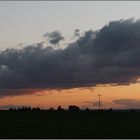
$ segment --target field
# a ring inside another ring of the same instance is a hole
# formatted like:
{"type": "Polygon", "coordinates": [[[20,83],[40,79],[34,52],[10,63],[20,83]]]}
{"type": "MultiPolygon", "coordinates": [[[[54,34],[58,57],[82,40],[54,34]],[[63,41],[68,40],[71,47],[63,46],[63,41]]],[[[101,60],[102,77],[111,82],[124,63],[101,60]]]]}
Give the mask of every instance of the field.
{"type": "Polygon", "coordinates": [[[140,112],[113,112],[105,111],[101,112],[97,111],[81,111],[77,112],[59,111],[0,111],[0,138],[140,138],[140,112]]]}

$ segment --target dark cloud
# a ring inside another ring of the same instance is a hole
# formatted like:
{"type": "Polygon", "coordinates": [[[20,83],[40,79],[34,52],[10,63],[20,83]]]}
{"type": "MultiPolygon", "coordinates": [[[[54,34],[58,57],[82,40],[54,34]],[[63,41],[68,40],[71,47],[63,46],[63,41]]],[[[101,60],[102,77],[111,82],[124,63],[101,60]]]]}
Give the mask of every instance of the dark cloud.
{"type": "Polygon", "coordinates": [[[80,36],[80,30],[79,29],[75,29],[74,34],[74,39],[75,37],[79,38],[80,36]]]}
{"type": "Polygon", "coordinates": [[[140,107],[140,100],[132,99],[117,99],[112,101],[114,102],[112,103],[122,106],[123,108],[130,109],[139,109],[140,107]]]}
{"type": "Polygon", "coordinates": [[[52,31],[54,32],[44,34],[44,37],[47,38],[47,39],[50,43],[56,45],[54,44],[58,44],[61,40],[64,40],[64,38],[59,31],[52,31]]]}
{"type": "Polygon", "coordinates": [[[47,93],[48,94],[49,93],[50,95],[50,90],[42,89],[36,89],[34,86],[34,89],[22,89],[24,88],[20,89],[14,89],[16,88],[12,89],[0,89],[0,98],[3,98],[7,96],[10,97],[24,95],[34,95],[39,96],[43,95],[47,93]]]}
{"type": "MultiPolygon", "coordinates": [[[[137,81],[140,76],[140,20],[127,19],[129,20],[125,20],[113,21],[99,30],[95,31],[90,30],[86,31],[84,35],[74,42],[70,44],[64,49],[54,49],[51,47],[44,47],[41,42],[35,45],[30,45],[25,47],[21,49],[7,49],[0,52],[0,89],[34,89],[32,88],[40,89],[44,88],[48,89],[53,88],[57,89],[77,87],[86,87],[95,86],[98,84],[128,84],[137,82],[137,81]]],[[[50,38],[55,40],[55,35],[50,35],[49,33],[50,38]]],[[[61,39],[58,39],[59,41],[53,41],[58,43],[61,39]]]]}

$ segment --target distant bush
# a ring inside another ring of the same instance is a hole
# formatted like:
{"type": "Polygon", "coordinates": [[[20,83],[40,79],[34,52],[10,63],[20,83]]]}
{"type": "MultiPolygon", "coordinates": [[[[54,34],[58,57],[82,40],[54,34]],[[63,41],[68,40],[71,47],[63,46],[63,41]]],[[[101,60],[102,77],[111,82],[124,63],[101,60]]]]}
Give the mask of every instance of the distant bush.
{"type": "Polygon", "coordinates": [[[68,109],[70,111],[79,111],[80,109],[78,106],[74,105],[70,105],[68,109]]]}
{"type": "Polygon", "coordinates": [[[66,111],[60,106],[58,106],[57,110],[60,111],[66,111]]]}
{"type": "Polygon", "coordinates": [[[34,108],[28,107],[25,106],[25,107],[12,108],[9,108],[9,110],[14,111],[12,110],[21,111],[35,111],[36,110],[37,111],[42,110],[38,107],[34,108]]]}
{"type": "Polygon", "coordinates": [[[54,108],[52,107],[47,110],[49,111],[54,111],[54,108]]]}

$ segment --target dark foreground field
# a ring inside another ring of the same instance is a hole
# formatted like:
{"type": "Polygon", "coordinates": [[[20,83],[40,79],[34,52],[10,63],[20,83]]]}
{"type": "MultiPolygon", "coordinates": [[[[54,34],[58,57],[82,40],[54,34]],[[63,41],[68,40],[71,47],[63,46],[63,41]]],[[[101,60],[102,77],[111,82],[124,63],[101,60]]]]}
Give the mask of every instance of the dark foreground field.
{"type": "Polygon", "coordinates": [[[140,112],[85,112],[61,112],[55,111],[51,112],[43,111],[0,111],[0,138],[140,138],[140,112]]]}

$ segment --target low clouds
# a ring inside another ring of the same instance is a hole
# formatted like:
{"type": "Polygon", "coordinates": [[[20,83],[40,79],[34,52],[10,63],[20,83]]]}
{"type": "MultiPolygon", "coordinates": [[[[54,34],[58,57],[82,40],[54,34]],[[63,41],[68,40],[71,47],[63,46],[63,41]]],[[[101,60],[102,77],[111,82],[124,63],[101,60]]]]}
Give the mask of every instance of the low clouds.
{"type": "MultiPolygon", "coordinates": [[[[98,84],[128,84],[137,82],[137,81],[140,76],[140,20],[127,19],[129,20],[124,20],[114,21],[110,22],[99,30],[95,31],[90,30],[85,32],[83,36],[82,36],[74,42],[69,44],[65,49],[54,49],[51,47],[45,47],[39,43],[35,45],[29,45],[21,49],[7,49],[0,52],[0,95],[3,89],[13,90],[20,89],[34,89],[32,88],[40,89],[44,88],[48,89],[52,88],[57,89],[77,87],[86,87],[95,86],[98,84]]],[[[62,34],[56,31],[44,36],[47,37],[52,44],[56,44],[63,40],[62,34]]]]}
{"type": "MultiPolygon", "coordinates": [[[[101,108],[104,108],[102,109],[106,108],[121,109],[139,109],[140,107],[140,100],[134,99],[115,99],[109,102],[103,101],[101,101],[101,108]]],[[[99,107],[99,101],[86,101],[84,102],[85,104],[84,108],[88,106],[88,107],[96,109],[100,108],[99,107]]]]}
{"type": "Polygon", "coordinates": [[[50,33],[45,33],[44,36],[50,43],[54,45],[58,44],[61,40],[64,40],[64,38],[59,31],[54,31],[50,33]]]}
{"type": "MultiPolygon", "coordinates": [[[[86,106],[91,107],[95,109],[95,108],[99,108],[99,101],[86,101],[84,102],[85,104],[86,105],[82,107],[88,107],[86,106]]],[[[107,103],[105,102],[100,102],[100,106],[101,108],[105,106],[104,105],[107,103]]]]}
{"type": "Polygon", "coordinates": [[[139,109],[140,107],[140,100],[132,99],[115,99],[117,100],[113,100],[113,102],[114,104],[122,106],[123,108],[130,109],[139,109]]]}

